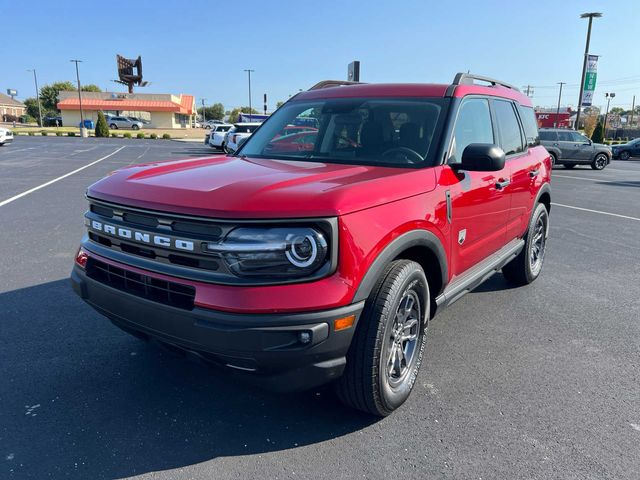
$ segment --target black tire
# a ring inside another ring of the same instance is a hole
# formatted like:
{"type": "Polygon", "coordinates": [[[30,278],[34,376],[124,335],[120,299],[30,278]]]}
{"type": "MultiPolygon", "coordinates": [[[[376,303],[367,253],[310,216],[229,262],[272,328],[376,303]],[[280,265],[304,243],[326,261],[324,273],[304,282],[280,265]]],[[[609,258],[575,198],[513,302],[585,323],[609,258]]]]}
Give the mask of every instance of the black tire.
{"type": "Polygon", "coordinates": [[[556,165],[557,159],[556,154],[552,152],[549,153],[551,159],[552,167],[552,168],[556,165]]]}
{"type": "Polygon", "coordinates": [[[630,153],[627,151],[622,151],[621,153],[620,151],[618,158],[621,160],[628,160],[630,157],[630,153]]]}
{"type": "Polygon", "coordinates": [[[108,127],[111,129],[117,130],[118,128],[119,127],[115,124],[112,124],[108,127]]]}
{"type": "Polygon", "coordinates": [[[573,169],[576,165],[577,164],[569,163],[565,163],[564,166],[565,169],[573,169]]]}
{"type": "Polygon", "coordinates": [[[420,367],[426,341],[427,322],[430,309],[429,287],[423,270],[418,263],[407,260],[398,260],[391,263],[382,274],[367,300],[347,356],[347,362],[343,376],[335,384],[337,394],[343,403],[356,409],[378,416],[386,416],[402,405],[410,395],[420,367]]]}
{"type": "Polygon", "coordinates": [[[525,239],[525,245],[521,252],[510,262],[502,268],[502,272],[505,278],[510,282],[517,285],[525,285],[531,283],[538,278],[542,270],[546,249],[546,244],[549,222],[549,218],[547,210],[544,204],[538,203],[531,218],[525,239]]]}
{"type": "Polygon", "coordinates": [[[609,159],[607,155],[602,153],[598,153],[591,164],[591,168],[595,170],[602,170],[608,165],[609,161],[609,159]]]}
{"type": "Polygon", "coordinates": [[[133,126],[132,124],[132,130],[139,130],[139,126],[134,124],[133,126]]]}

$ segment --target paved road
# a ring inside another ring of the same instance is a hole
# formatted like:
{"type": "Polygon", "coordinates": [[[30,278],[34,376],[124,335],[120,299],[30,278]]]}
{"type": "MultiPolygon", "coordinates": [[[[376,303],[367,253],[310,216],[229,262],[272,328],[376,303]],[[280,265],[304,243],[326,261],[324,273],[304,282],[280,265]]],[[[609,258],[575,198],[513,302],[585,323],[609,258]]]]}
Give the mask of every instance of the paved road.
{"type": "Polygon", "coordinates": [[[341,407],[326,389],[281,397],[236,384],[215,369],[158,350],[118,331],[72,294],[67,278],[82,230],[85,186],[116,168],[132,163],[210,154],[204,146],[155,141],[39,138],[20,137],[9,147],[0,148],[0,202],[110,155],[89,167],[0,207],[0,478],[57,478],[106,479],[127,477],[165,479],[329,478],[640,479],[640,162],[615,162],[602,173],[583,168],[554,171],[551,239],[543,275],[533,286],[511,289],[499,274],[438,317],[431,323],[426,360],[411,399],[398,413],[379,421],[341,407]]]}

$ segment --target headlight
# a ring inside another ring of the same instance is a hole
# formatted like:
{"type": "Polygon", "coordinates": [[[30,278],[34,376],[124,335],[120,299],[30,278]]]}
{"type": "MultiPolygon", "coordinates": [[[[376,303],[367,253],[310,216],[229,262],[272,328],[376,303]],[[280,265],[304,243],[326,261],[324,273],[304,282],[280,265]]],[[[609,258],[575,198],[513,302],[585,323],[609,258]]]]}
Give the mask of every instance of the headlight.
{"type": "Polygon", "coordinates": [[[246,277],[258,277],[297,278],[309,276],[329,263],[328,246],[324,233],[317,229],[308,227],[276,228],[241,227],[231,231],[221,243],[207,243],[206,248],[208,252],[220,254],[229,269],[236,275],[246,277]]]}

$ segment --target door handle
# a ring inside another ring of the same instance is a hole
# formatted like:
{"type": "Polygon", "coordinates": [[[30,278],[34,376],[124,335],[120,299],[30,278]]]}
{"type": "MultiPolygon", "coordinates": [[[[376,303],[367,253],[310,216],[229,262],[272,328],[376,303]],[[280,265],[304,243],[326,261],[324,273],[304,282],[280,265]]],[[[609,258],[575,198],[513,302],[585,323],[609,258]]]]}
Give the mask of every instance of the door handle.
{"type": "Polygon", "coordinates": [[[501,190],[508,186],[511,183],[509,179],[499,179],[496,183],[495,185],[498,190],[501,190]]]}
{"type": "Polygon", "coordinates": [[[559,146],[559,144],[557,143],[553,143],[553,146],[559,146]]]}
{"type": "Polygon", "coordinates": [[[532,179],[533,178],[539,175],[540,170],[539,169],[536,169],[529,171],[529,175],[532,179]]]}

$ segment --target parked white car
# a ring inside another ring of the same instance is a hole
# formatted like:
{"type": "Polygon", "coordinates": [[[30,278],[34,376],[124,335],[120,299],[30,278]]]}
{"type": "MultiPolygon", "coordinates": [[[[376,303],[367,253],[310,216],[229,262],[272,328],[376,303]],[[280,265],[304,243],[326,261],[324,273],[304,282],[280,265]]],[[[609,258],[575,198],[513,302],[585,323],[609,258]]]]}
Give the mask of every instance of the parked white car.
{"type": "Polygon", "coordinates": [[[208,136],[208,144],[211,148],[222,149],[223,147],[225,137],[227,133],[234,125],[228,124],[211,124],[211,132],[208,136]]]}
{"type": "Polygon", "coordinates": [[[127,117],[119,116],[109,117],[108,124],[110,129],[129,129],[138,130],[143,128],[144,124],[139,121],[134,121],[127,117]]]}
{"type": "Polygon", "coordinates": [[[251,136],[251,134],[262,124],[259,122],[247,122],[245,123],[236,123],[227,133],[222,147],[225,152],[230,154],[235,152],[239,147],[241,141],[251,136]]]}
{"type": "Polygon", "coordinates": [[[2,146],[13,141],[13,133],[12,131],[5,128],[0,128],[0,146],[2,146]]]}

